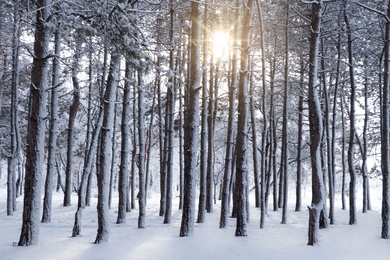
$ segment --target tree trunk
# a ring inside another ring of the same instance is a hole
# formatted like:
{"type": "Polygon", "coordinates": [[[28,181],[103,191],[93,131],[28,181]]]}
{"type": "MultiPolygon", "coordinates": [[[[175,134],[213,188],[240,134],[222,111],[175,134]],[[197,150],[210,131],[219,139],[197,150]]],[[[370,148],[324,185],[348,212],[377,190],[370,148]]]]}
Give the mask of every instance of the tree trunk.
{"type": "Polygon", "coordinates": [[[282,219],[281,224],[287,224],[287,220],[288,186],[288,169],[289,147],[288,125],[289,113],[288,107],[289,101],[288,97],[289,93],[289,82],[288,78],[289,74],[289,27],[290,11],[289,0],[287,0],[286,5],[285,42],[285,59],[284,82],[283,119],[282,142],[282,146],[281,173],[283,173],[283,198],[282,219]]]}
{"type": "Polygon", "coordinates": [[[242,22],[241,51],[240,74],[238,96],[238,114],[239,114],[237,126],[236,171],[236,176],[237,208],[238,210],[235,236],[247,236],[247,220],[248,214],[247,210],[248,168],[248,126],[249,108],[248,85],[248,80],[249,68],[248,64],[250,43],[250,31],[251,11],[253,3],[253,0],[248,0],[244,6],[242,22]]]}
{"type": "Polygon", "coordinates": [[[166,123],[168,124],[167,131],[168,138],[167,153],[167,180],[166,207],[164,219],[164,223],[167,224],[171,222],[172,204],[172,187],[173,177],[174,143],[174,120],[176,99],[175,64],[175,17],[174,0],[170,0],[170,31],[169,35],[170,39],[169,62],[169,75],[167,93],[167,106],[168,120],[166,123]]]}
{"type": "Polygon", "coordinates": [[[73,228],[72,233],[72,237],[75,237],[81,235],[81,226],[82,212],[86,205],[86,200],[88,184],[89,178],[92,174],[93,165],[95,161],[95,157],[97,152],[98,147],[99,137],[101,131],[103,120],[103,111],[102,106],[99,112],[99,116],[94,130],[92,134],[92,137],[86,158],[84,162],[84,166],[79,188],[78,191],[78,205],[77,210],[75,214],[75,219],[73,228]]]}
{"type": "Polygon", "coordinates": [[[43,209],[42,222],[47,223],[51,222],[51,212],[53,184],[53,179],[55,172],[55,165],[57,144],[58,128],[58,92],[59,76],[60,62],[61,40],[61,28],[59,23],[55,33],[55,52],[56,56],[53,61],[52,86],[51,96],[50,113],[50,122],[49,145],[48,158],[47,171],[45,185],[45,192],[43,205],[43,209]]]}
{"type": "MultiPolygon", "coordinates": [[[[208,76],[207,78],[208,70],[209,57],[208,52],[208,40],[203,41],[203,46],[202,71],[203,69],[202,78],[202,96],[201,119],[200,144],[200,153],[199,194],[198,215],[197,219],[197,223],[203,223],[205,218],[206,207],[207,173],[207,154],[208,126],[207,122],[208,114],[208,76]]],[[[209,17],[208,12],[208,5],[205,1],[203,20],[203,36],[206,40],[208,37],[208,21],[209,17]]],[[[210,75],[211,73],[211,67],[210,69],[210,75]]]]}
{"type": "Polygon", "coordinates": [[[130,136],[131,128],[130,124],[131,120],[130,116],[131,88],[131,83],[130,83],[133,74],[132,70],[132,66],[128,60],[126,66],[125,81],[124,85],[123,100],[122,112],[121,139],[121,159],[119,173],[119,186],[118,184],[119,196],[118,211],[117,224],[126,223],[127,202],[129,190],[129,185],[130,145],[130,136]]]}
{"type": "Polygon", "coordinates": [[[185,119],[184,132],[185,136],[184,149],[184,195],[182,219],[181,223],[180,234],[181,237],[193,235],[194,231],[195,198],[196,180],[196,168],[198,148],[199,116],[199,93],[201,73],[200,66],[201,27],[200,20],[201,22],[200,5],[198,1],[191,1],[191,24],[190,55],[190,66],[189,70],[190,74],[189,81],[185,103],[185,119]]]}
{"type": "Polygon", "coordinates": [[[308,85],[309,91],[309,95],[308,99],[309,103],[310,144],[310,149],[312,172],[312,203],[309,209],[309,222],[308,245],[314,245],[318,243],[320,215],[320,213],[324,206],[325,200],[325,193],[321,160],[321,138],[323,129],[322,128],[322,117],[317,87],[319,48],[321,30],[322,14],[322,8],[323,4],[322,0],[320,0],[312,4],[312,16],[311,27],[310,46],[309,69],[309,81],[308,85]]]}
{"type": "Polygon", "coordinates": [[[19,1],[15,1],[14,8],[14,18],[13,25],[12,46],[13,57],[12,68],[12,74],[11,115],[11,123],[10,121],[11,129],[10,137],[11,141],[11,150],[8,156],[8,167],[7,190],[7,215],[13,215],[13,212],[16,211],[16,173],[17,159],[19,155],[20,149],[20,141],[18,121],[19,121],[18,110],[18,97],[19,75],[19,52],[20,30],[19,21],[20,17],[19,12],[19,1]]]}
{"type": "Polygon", "coordinates": [[[305,70],[304,66],[304,62],[303,58],[301,58],[300,65],[300,86],[301,90],[299,92],[298,111],[298,133],[297,156],[297,170],[296,193],[296,200],[295,209],[296,213],[301,211],[302,197],[302,163],[303,133],[303,100],[304,98],[302,89],[304,88],[304,74],[305,70]]]}
{"type": "Polygon", "coordinates": [[[348,152],[348,165],[350,175],[349,196],[349,225],[356,224],[356,175],[354,161],[354,154],[355,132],[356,131],[355,124],[355,107],[356,91],[354,71],[353,64],[354,64],[353,60],[352,31],[347,13],[345,11],[344,16],[348,39],[348,62],[350,77],[350,85],[351,89],[350,100],[350,134],[348,152]]]}
{"type": "Polygon", "coordinates": [[[66,171],[65,192],[64,197],[63,206],[71,206],[71,195],[73,188],[73,163],[74,155],[73,157],[74,143],[74,127],[75,121],[80,103],[80,90],[79,81],[77,76],[79,68],[79,63],[81,52],[81,41],[78,34],[77,34],[76,44],[76,48],[74,56],[74,59],[71,70],[72,70],[73,96],[73,101],[70,107],[69,112],[68,130],[67,143],[67,156],[66,171]]]}
{"type": "Polygon", "coordinates": [[[36,0],[36,14],[34,50],[33,66],[32,67],[30,93],[30,107],[27,142],[26,159],[26,170],[23,215],[21,235],[18,244],[20,246],[29,246],[37,243],[39,234],[39,219],[41,200],[41,184],[44,155],[44,150],[46,118],[46,108],[48,81],[47,75],[48,71],[49,59],[48,55],[49,51],[50,27],[45,24],[49,16],[49,7],[51,4],[51,0],[36,0]]]}
{"type": "MultiPolygon", "coordinates": [[[[237,78],[237,65],[238,57],[237,48],[235,48],[238,43],[238,25],[236,22],[233,31],[233,51],[231,65],[231,79],[229,87],[229,108],[227,132],[227,136],[225,158],[225,162],[222,192],[221,210],[221,214],[219,228],[225,228],[227,224],[228,217],[229,211],[229,204],[231,192],[232,172],[232,164],[234,148],[234,117],[236,109],[236,100],[237,78]]],[[[235,16],[237,22],[239,19],[239,3],[240,2],[236,1],[236,9],[235,16]]]]}
{"type": "Polygon", "coordinates": [[[109,75],[107,80],[106,89],[104,95],[104,102],[103,106],[104,110],[103,115],[103,122],[101,134],[100,155],[100,167],[97,178],[98,180],[98,200],[97,204],[98,226],[97,235],[95,240],[95,244],[107,242],[109,238],[110,227],[109,212],[109,193],[111,165],[112,149],[113,128],[116,96],[116,91],[119,78],[121,56],[117,50],[113,50],[112,53],[109,75]]]}
{"type": "MultiPolygon", "coordinates": [[[[390,23],[387,19],[385,29],[385,36],[384,40],[385,44],[384,49],[384,78],[382,94],[383,95],[382,102],[382,118],[381,122],[382,126],[381,145],[381,153],[382,163],[381,165],[383,178],[382,199],[382,225],[381,238],[385,239],[389,239],[390,219],[390,180],[389,176],[390,168],[390,156],[389,152],[390,146],[390,113],[389,109],[390,95],[390,23]]],[[[390,17],[390,1],[387,8],[387,17],[390,17]]]]}

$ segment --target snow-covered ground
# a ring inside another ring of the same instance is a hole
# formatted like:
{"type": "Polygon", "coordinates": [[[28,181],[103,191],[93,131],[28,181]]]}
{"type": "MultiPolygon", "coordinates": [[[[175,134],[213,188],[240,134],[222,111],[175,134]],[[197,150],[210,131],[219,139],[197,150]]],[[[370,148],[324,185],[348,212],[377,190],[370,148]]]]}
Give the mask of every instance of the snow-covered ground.
{"type": "Polygon", "coordinates": [[[70,237],[73,224],[77,198],[75,194],[72,198],[73,206],[69,207],[62,207],[62,194],[54,192],[52,220],[51,224],[41,224],[39,241],[37,245],[26,247],[15,246],[19,238],[21,225],[22,205],[22,198],[18,198],[18,209],[13,216],[6,216],[6,191],[3,185],[0,190],[0,259],[136,259],[284,259],[370,259],[374,260],[385,259],[390,259],[390,241],[380,239],[381,222],[380,209],[380,200],[376,190],[372,190],[372,198],[373,210],[363,215],[359,210],[357,217],[358,224],[353,226],[348,225],[348,210],[342,211],[338,200],[335,214],[337,223],[326,230],[321,230],[319,246],[307,246],[307,231],[308,213],[306,207],[310,200],[309,196],[305,195],[304,208],[302,212],[294,212],[293,198],[291,195],[288,217],[288,224],[281,225],[281,212],[268,211],[265,229],[259,229],[259,210],[251,207],[250,220],[247,237],[234,237],[235,219],[229,219],[229,226],[225,229],[218,229],[220,210],[219,203],[215,207],[215,212],[206,215],[206,222],[202,224],[195,224],[195,233],[193,237],[181,238],[179,232],[181,212],[177,210],[178,199],[175,197],[172,224],[163,224],[163,218],[158,216],[159,197],[156,193],[148,200],[146,228],[142,229],[137,229],[137,209],[127,215],[127,224],[116,225],[116,197],[113,202],[114,207],[111,211],[111,226],[110,239],[108,243],[97,245],[93,244],[97,230],[96,198],[93,205],[84,210],[82,224],[82,236],[75,238],[70,237]]]}

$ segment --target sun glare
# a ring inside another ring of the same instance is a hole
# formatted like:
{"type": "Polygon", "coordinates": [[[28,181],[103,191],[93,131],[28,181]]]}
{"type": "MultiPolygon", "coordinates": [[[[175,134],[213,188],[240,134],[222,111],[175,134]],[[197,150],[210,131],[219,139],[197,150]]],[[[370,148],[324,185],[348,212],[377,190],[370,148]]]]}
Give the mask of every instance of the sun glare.
{"type": "Polygon", "coordinates": [[[213,54],[216,58],[220,59],[224,56],[228,54],[228,52],[230,44],[230,37],[229,33],[222,31],[215,31],[212,35],[212,48],[213,54]]]}

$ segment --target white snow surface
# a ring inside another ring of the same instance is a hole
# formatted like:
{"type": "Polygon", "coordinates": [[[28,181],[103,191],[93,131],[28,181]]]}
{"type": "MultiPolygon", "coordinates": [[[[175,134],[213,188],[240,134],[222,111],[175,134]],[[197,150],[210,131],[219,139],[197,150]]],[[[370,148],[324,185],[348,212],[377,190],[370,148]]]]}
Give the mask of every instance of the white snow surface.
{"type": "Polygon", "coordinates": [[[302,212],[294,212],[294,196],[290,197],[288,217],[288,224],[281,224],[281,210],[276,212],[269,210],[267,215],[264,229],[259,229],[259,210],[253,207],[251,203],[250,220],[247,237],[235,237],[235,219],[230,218],[227,229],[219,229],[220,201],[214,206],[215,212],[207,214],[205,224],[195,224],[194,237],[179,237],[181,213],[178,209],[178,197],[174,198],[173,214],[171,224],[163,224],[163,217],[158,217],[159,207],[159,194],[150,195],[147,204],[146,229],[137,229],[138,208],[127,214],[127,224],[115,224],[117,216],[117,197],[113,197],[113,207],[110,211],[111,227],[109,242],[97,245],[93,243],[96,236],[97,225],[96,198],[92,200],[92,206],[84,209],[82,219],[82,236],[74,238],[70,237],[73,225],[77,202],[77,195],[73,194],[71,207],[62,207],[63,194],[54,192],[53,201],[52,222],[48,224],[41,223],[39,241],[37,245],[22,247],[15,246],[19,239],[22,220],[22,197],[18,197],[18,207],[13,216],[6,216],[6,190],[3,184],[0,190],[0,259],[77,259],[81,260],[90,259],[187,259],[290,259],[314,259],[319,260],[324,259],[368,259],[373,260],[390,259],[390,241],[380,239],[381,223],[380,207],[381,203],[378,190],[373,190],[371,194],[373,210],[367,213],[361,213],[361,200],[358,200],[357,225],[348,225],[348,210],[341,210],[340,197],[337,198],[335,215],[336,223],[325,230],[320,230],[319,246],[307,246],[307,240],[308,212],[306,206],[309,205],[310,199],[306,192],[302,212]]]}

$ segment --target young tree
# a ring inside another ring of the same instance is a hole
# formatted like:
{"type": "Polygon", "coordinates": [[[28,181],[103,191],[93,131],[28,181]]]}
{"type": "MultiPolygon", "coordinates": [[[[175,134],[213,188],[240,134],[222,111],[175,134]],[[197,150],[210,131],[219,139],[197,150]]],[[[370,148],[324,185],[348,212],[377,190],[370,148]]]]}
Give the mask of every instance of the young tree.
{"type": "Polygon", "coordinates": [[[18,244],[20,246],[29,246],[37,243],[39,234],[39,219],[41,200],[41,184],[44,155],[45,130],[46,124],[46,106],[48,83],[49,50],[50,28],[47,23],[50,12],[51,0],[36,0],[35,5],[36,14],[35,25],[33,63],[31,74],[30,97],[29,120],[27,141],[25,178],[23,216],[22,226],[20,238],[18,244]]]}

